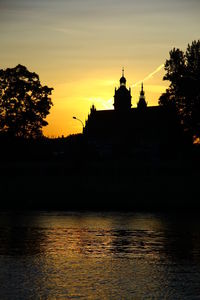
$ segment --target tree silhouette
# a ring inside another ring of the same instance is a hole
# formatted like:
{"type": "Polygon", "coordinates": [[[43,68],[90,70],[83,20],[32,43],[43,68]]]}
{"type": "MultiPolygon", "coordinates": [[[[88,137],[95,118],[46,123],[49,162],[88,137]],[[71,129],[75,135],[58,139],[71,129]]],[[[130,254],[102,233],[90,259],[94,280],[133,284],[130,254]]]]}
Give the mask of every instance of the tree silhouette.
{"type": "Polygon", "coordinates": [[[53,89],[46,86],[42,86],[40,82],[39,77],[36,73],[28,71],[26,67],[19,64],[14,68],[8,68],[4,70],[0,69],[0,132],[13,136],[29,138],[27,137],[38,137],[42,135],[42,127],[48,125],[47,121],[44,120],[49,113],[50,108],[53,104],[50,97],[53,89]]]}
{"type": "Polygon", "coordinates": [[[194,137],[200,137],[200,40],[191,42],[187,47],[185,54],[182,50],[174,48],[170,52],[170,57],[165,63],[165,69],[166,73],[162,80],[169,80],[170,82],[169,87],[164,94],[162,94],[159,100],[159,105],[174,105],[178,111],[181,121],[184,126],[185,130],[189,132],[194,137]]]}

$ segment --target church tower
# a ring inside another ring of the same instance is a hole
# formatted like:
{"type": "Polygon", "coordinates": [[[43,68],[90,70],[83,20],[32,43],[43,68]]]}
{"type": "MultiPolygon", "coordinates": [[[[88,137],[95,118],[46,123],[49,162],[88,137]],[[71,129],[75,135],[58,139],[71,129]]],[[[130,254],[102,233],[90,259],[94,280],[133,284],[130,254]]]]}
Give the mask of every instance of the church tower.
{"type": "Polygon", "coordinates": [[[117,90],[115,87],[114,104],[114,109],[117,111],[125,111],[130,110],[132,105],[131,104],[131,91],[130,87],[128,90],[126,87],[126,79],[124,76],[124,69],[122,69],[122,76],[120,79],[120,86],[117,90]]]}
{"type": "Polygon", "coordinates": [[[141,88],[139,100],[137,104],[138,109],[142,109],[142,110],[146,108],[147,107],[147,103],[145,99],[145,93],[143,89],[143,82],[141,85],[141,88]]]}

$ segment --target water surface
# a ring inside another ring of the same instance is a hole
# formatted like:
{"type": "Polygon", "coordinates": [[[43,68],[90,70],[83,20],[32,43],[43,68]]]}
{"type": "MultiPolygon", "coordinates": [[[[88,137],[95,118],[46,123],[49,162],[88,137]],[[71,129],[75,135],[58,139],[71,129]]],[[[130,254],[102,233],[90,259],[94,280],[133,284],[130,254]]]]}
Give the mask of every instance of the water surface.
{"type": "Polygon", "coordinates": [[[200,222],[198,214],[181,214],[121,213],[64,212],[11,213],[5,212],[0,214],[0,299],[118,299],[200,299],[200,222]]]}

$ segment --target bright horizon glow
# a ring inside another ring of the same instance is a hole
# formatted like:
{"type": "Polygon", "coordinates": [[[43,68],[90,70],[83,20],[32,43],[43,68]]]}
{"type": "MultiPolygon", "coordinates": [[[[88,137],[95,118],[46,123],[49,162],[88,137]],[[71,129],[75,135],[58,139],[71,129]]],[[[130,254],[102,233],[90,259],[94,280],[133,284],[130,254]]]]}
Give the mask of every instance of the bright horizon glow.
{"type": "Polygon", "coordinates": [[[122,67],[125,67],[125,76],[127,80],[127,88],[131,87],[132,95],[132,107],[137,106],[141,85],[143,81],[146,100],[149,106],[158,104],[158,99],[168,86],[168,82],[162,80],[164,73],[163,65],[169,56],[169,51],[174,47],[185,50],[188,43],[199,39],[200,15],[200,0],[123,0],[56,0],[0,0],[0,26],[1,30],[0,69],[14,67],[18,64],[25,65],[30,72],[35,72],[39,75],[41,84],[54,88],[52,95],[53,106],[47,119],[49,125],[43,129],[44,134],[50,137],[65,136],[83,131],[80,123],[73,119],[73,115],[85,122],[92,104],[98,109],[113,109],[114,88],[119,86],[119,80],[121,76],[122,67]]]}
{"type": "MultiPolygon", "coordinates": [[[[119,87],[119,80],[121,76],[121,70],[119,70],[118,80],[106,79],[99,80],[91,77],[87,78],[87,77],[77,82],[79,89],[77,89],[72,85],[64,83],[54,88],[56,94],[58,91],[58,96],[60,108],[58,106],[60,118],[59,123],[64,125],[68,120],[71,127],[71,134],[75,133],[82,132],[82,127],[80,123],[73,119],[73,115],[80,119],[84,124],[90,111],[90,108],[93,104],[99,110],[114,109],[113,105],[114,101],[114,91],[115,87],[119,87]],[[78,109],[73,103],[68,103],[68,108],[71,114],[72,119],[66,120],[64,115],[62,115],[62,108],[68,100],[68,97],[63,94],[66,90],[73,95],[73,99],[79,105],[78,109]],[[76,89],[71,92],[71,86],[76,89]],[[87,87],[88,82],[91,84],[87,87]]],[[[144,89],[147,102],[149,106],[158,105],[158,99],[161,94],[165,91],[167,87],[167,83],[162,81],[162,79],[164,72],[161,76],[160,74],[163,69],[163,65],[161,65],[151,72],[142,79],[133,84],[129,83],[129,76],[126,76],[126,68],[125,71],[125,75],[128,81],[127,88],[131,87],[132,95],[132,107],[136,107],[139,98],[141,87],[141,83],[144,82],[144,89]]],[[[47,120],[49,123],[48,127],[43,130],[48,135],[54,137],[55,135],[48,134],[49,132],[53,132],[53,128],[51,128],[51,124],[53,124],[53,120],[51,118],[54,114],[50,114],[47,120]]],[[[52,110],[55,108],[53,106],[52,110]]]]}

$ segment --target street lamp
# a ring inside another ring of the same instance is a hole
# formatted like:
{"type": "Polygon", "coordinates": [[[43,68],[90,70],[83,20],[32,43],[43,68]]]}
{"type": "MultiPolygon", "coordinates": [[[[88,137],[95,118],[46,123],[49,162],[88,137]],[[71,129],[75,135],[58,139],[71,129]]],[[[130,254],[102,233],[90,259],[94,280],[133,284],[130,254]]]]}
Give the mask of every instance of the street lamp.
{"type": "Polygon", "coordinates": [[[77,117],[73,116],[73,120],[74,119],[80,122],[81,122],[81,123],[83,127],[84,130],[84,125],[82,121],[83,120],[78,119],[77,117]]]}

